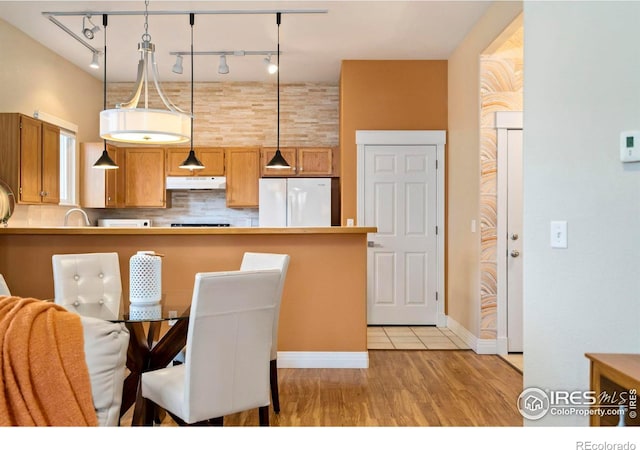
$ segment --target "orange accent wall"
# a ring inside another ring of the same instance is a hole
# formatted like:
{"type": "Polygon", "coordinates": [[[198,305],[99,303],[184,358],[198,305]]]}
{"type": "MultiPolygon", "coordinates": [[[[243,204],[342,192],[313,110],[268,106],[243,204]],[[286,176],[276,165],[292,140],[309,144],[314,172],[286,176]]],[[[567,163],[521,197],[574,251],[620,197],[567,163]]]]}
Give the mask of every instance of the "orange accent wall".
{"type": "Polygon", "coordinates": [[[5,277],[13,295],[45,299],[53,297],[52,254],[96,252],[118,252],[124,295],[129,293],[129,258],[139,250],[152,250],[165,255],[162,262],[162,285],[168,306],[187,308],[190,302],[196,272],[238,270],[244,251],[287,253],[291,258],[284,289],[280,313],[278,351],[367,352],[366,321],[366,229],[361,233],[339,234],[243,234],[213,235],[95,234],[0,234],[0,271],[5,277]]]}
{"type": "Polygon", "coordinates": [[[355,135],[356,130],[446,130],[448,113],[447,60],[387,60],[383,61],[355,60],[344,60],[342,64],[340,80],[340,131],[342,224],[346,225],[346,218],[356,218],[357,208],[357,182],[356,175],[357,167],[355,135]]]}

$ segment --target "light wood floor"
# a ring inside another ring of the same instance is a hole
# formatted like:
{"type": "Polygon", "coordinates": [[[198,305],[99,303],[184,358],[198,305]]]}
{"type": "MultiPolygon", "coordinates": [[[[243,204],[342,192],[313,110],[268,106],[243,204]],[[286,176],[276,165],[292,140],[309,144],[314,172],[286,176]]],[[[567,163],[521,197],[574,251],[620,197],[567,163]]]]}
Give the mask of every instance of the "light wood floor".
{"type": "MultiPolygon", "coordinates": [[[[369,350],[370,369],[279,369],[281,412],[277,415],[271,412],[270,426],[522,426],[522,418],[516,408],[516,401],[523,388],[522,374],[497,355],[479,355],[469,350],[419,351],[405,350],[369,350]]],[[[225,426],[258,426],[258,414],[256,410],[224,417],[225,426]]],[[[167,417],[161,426],[174,426],[173,421],[167,417]]],[[[128,425],[130,421],[125,414],[121,425],[128,425]]]]}

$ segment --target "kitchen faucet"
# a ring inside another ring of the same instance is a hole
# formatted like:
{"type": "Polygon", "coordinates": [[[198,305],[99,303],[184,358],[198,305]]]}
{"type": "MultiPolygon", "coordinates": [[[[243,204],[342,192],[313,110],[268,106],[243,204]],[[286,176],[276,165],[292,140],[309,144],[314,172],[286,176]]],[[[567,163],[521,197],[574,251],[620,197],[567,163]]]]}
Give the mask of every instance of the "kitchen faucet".
{"type": "Polygon", "coordinates": [[[64,219],[64,226],[67,226],[69,216],[74,212],[79,212],[83,215],[86,226],[91,226],[88,216],[85,211],[80,208],[70,208],[66,213],[64,219]]]}

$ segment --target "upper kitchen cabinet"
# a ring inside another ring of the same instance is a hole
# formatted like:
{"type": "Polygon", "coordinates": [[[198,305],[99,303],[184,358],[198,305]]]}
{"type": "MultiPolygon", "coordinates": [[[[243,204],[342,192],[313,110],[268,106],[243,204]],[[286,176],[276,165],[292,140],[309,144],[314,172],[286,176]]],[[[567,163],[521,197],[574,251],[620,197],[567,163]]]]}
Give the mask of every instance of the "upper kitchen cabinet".
{"type": "Polygon", "coordinates": [[[166,207],[165,170],[165,159],[164,148],[146,147],[124,148],[124,207],[157,207],[162,208],[166,207]]]}
{"type": "Polygon", "coordinates": [[[281,148],[281,152],[286,161],[291,165],[291,169],[271,169],[264,167],[271,159],[275,153],[276,148],[261,148],[261,176],[266,177],[332,177],[337,176],[336,166],[334,157],[335,149],[328,147],[309,147],[287,148],[281,148]]]}
{"type": "Polygon", "coordinates": [[[190,148],[166,148],[166,162],[167,176],[223,176],[225,173],[225,152],[223,148],[215,148],[199,147],[194,149],[196,156],[205,167],[197,170],[181,169],[179,166],[188,156],[190,148]]]}
{"type": "Polygon", "coordinates": [[[99,208],[166,208],[165,171],[165,156],[163,148],[153,147],[138,147],[132,148],[118,147],[108,144],[107,152],[120,168],[107,170],[93,168],[93,164],[100,156],[104,147],[103,141],[98,143],[82,143],[81,148],[81,188],[80,197],[82,207],[99,208]]]}
{"type": "Polygon", "coordinates": [[[279,177],[285,177],[296,176],[297,148],[280,148],[281,153],[284,158],[291,167],[287,169],[288,168],[277,169],[264,167],[273,158],[276,152],[276,147],[263,147],[261,150],[261,175],[264,177],[272,176],[279,177]]]}
{"type": "Polygon", "coordinates": [[[0,179],[4,180],[14,192],[18,204],[59,204],[60,129],[58,127],[18,113],[0,113],[0,179]]]}
{"type": "Polygon", "coordinates": [[[226,148],[226,191],[227,207],[258,207],[259,197],[260,159],[260,148],[226,148]]]}

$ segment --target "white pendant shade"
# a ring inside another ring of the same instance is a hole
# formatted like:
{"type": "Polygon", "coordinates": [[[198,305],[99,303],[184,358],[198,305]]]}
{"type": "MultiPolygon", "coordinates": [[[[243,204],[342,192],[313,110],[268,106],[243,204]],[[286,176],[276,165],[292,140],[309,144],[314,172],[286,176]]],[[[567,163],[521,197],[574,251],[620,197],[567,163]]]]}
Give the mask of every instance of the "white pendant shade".
{"type": "Polygon", "coordinates": [[[172,111],[141,108],[123,109],[118,108],[100,111],[100,137],[107,140],[119,142],[152,144],[187,143],[191,139],[190,115],[172,111]]]}

